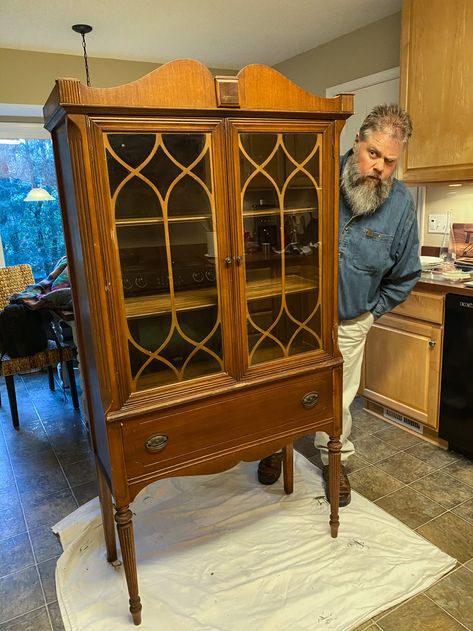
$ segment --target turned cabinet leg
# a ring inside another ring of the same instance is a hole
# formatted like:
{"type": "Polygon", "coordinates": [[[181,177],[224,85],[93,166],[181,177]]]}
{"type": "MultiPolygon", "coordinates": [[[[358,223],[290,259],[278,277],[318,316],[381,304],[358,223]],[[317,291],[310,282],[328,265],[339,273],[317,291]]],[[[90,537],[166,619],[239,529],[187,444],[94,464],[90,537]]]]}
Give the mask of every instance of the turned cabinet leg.
{"type": "Polygon", "coordinates": [[[333,538],[337,537],[339,525],[339,504],[340,484],[341,462],[341,443],[338,436],[336,437],[331,437],[328,443],[329,457],[329,485],[330,507],[330,522],[331,535],[333,538]]]}
{"type": "Polygon", "coordinates": [[[282,451],[283,455],[283,466],[284,488],[286,494],[292,494],[294,485],[293,482],[293,473],[294,469],[293,462],[293,444],[291,443],[284,447],[282,451]]]}
{"type": "Polygon", "coordinates": [[[115,516],[122,555],[129,596],[130,611],[135,625],[141,624],[141,611],[142,607],[138,591],[138,584],[132,520],[132,512],[127,505],[116,508],[115,516]]]}
{"type": "Polygon", "coordinates": [[[115,532],[115,526],[113,512],[112,496],[100,464],[97,463],[96,467],[97,473],[99,495],[102,517],[105,541],[107,553],[107,560],[113,564],[117,560],[117,552],[115,532]]]}

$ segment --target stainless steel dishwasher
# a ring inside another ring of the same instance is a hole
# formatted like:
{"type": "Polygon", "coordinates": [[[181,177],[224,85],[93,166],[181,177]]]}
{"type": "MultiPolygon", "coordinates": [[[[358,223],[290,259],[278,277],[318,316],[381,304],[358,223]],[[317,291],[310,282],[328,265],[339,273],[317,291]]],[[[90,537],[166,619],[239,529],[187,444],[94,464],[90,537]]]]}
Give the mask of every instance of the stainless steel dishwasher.
{"type": "Polygon", "coordinates": [[[449,293],[446,297],[445,310],[445,322],[440,404],[439,436],[448,441],[450,448],[463,454],[473,459],[473,297],[449,293]]]}

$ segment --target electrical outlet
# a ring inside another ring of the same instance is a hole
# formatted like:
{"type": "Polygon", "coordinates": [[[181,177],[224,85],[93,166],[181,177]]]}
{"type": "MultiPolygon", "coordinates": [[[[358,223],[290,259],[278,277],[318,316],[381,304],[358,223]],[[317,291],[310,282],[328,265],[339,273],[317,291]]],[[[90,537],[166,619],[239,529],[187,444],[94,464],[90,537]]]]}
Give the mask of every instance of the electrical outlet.
{"type": "Polygon", "coordinates": [[[428,233],[433,233],[442,234],[445,232],[447,221],[447,213],[443,214],[428,214],[428,233]]]}

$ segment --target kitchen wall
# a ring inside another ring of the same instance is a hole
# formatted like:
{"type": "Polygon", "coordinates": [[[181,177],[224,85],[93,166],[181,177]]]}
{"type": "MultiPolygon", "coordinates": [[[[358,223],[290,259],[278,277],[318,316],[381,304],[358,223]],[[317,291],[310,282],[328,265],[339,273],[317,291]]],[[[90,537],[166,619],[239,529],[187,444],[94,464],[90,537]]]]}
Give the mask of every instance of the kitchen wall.
{"type": "Polygon", "coordinates": [[[399,12],[289,59],[273,66],[279,71],[305,89],[319,95],[324,96],[326,88],[358,78],[399,66],[400,58],[401,12],[399,12]]]}
{"type": "Polygon", "coordinates": [[[462,183],[462,186],[452,186],[447,184],[429,185],[426,188],[425,203],[425,217],[423,235],[423,245],[432,246],[441,246],[442,234],[430,234],[428,231],[428,218],[429,214],[444,214],[452,210],[452,223],[473,223],[473,183],[462,183]]]}

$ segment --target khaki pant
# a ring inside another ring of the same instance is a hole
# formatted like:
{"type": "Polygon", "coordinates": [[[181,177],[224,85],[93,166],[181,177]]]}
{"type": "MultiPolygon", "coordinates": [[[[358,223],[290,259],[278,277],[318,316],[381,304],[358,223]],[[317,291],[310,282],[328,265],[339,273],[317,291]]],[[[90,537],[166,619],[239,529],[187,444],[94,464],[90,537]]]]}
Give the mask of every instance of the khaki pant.
{"type": "MultiPolygon", "coordinates": [[[[343,369],[343,388],[342,411],[341,459],[344,463],[355,451],[353,443],[348,439],[351,433],[352,421],[350,407],[357,393],[360,382],[364,348],[367,335],[374,321],[374,317],[370,311],[352,320],[343,321],[339,324],[338,333],[338,344],[344,360],[343,369]]],[[[323,464],[328,464],[328,452],[327,445],[329,438],[325,432],[317,432],[315,438],[315,445],[320,451],[323,464]]]]}

